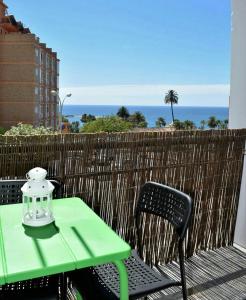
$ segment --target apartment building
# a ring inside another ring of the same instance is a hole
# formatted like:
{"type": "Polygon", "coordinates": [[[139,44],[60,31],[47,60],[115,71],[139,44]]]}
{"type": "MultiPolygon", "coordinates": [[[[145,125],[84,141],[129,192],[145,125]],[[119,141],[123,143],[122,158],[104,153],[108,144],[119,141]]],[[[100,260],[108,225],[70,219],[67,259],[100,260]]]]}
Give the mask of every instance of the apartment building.
{"type": "Polygon", "coordinates": [[[59,90],[59,61],[57,58],[57,53],[53,51],[40,41],[36,35],[31,33],[29,29],[24,27],[22,23],[15,20],[15,16],[7,14],[7,6],[0,0],[0,127],[8,128],[20,122],[25,123],[32,124],[36,126],[43,125],[48,127],[57,128],[59,123],[58,98],[51,95],[51,90],[59,90]]]}

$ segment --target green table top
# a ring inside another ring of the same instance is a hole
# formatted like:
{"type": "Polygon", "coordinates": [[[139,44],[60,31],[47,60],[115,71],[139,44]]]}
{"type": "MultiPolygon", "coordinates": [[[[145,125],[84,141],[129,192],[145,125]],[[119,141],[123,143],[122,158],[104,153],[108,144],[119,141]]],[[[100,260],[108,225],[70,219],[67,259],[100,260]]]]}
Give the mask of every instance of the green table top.
{"type": "Polygon", "coordinates": [[[5,205],[0,207],[0,254],[1,258],[0,263],[0,284],[14,282],[73,270],[79,268],[101,264],[127,258],[130,254],[130,247],[110,228],[79,198],[67,198],[53,201],[53,207],[55,220],[55,224],[51,224],[47,226],[38,228],[33,228],[22,225],[22,204],[5,205]]]}
{"type": "Polygon", "coordinates": [[[3,245],[1,230],[1,226],[0,224],[0,285],[4,284],[5,282],[5,277],[4,273],[5,275],[4,268],[4,262],[3,247],[2,249],[1,245],[3,245]]]}

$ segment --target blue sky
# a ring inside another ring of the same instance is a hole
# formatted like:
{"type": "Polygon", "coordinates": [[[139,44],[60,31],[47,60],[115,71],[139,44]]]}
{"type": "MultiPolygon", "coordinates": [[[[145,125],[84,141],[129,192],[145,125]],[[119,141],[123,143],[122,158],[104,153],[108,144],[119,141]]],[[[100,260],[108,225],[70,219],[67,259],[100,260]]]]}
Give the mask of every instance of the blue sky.
{"type": "Polygon", "coordinates": [[[68,101],[75,104],[103,104],[162,105],[165,92],[173,87],[180,94],[179,105],[220,106],[227,106],[229,97],[230,61],[230,0],[85,0],[45,0],[41,1],[25,0],[4,0],[9,7],[9,13],[13,14],[58,53],[61,63],[61,71],[60,82],[61,94],[72,91],[73,97],[68,101]]]}

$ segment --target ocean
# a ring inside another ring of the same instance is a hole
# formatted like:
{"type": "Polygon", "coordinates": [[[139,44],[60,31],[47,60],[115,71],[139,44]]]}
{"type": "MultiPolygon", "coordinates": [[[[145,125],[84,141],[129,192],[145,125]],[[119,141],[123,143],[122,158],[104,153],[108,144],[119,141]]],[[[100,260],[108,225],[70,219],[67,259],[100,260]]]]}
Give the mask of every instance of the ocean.
{"type": "MultiPolygon", "coordinates": [[[[229,109],[228,107],[191,107],[174,105],[174,118],[182,121],[187,120],[191,120],[197,125],[195,126],[200,126],[200,120],[207,120],[210,116],[214,116],[218,119],[223,120],[228,119],[229,109]]],[[[67,115],[70,122],[79,121],[82,114],[91,114],[97,116],[102,116],[115,115],[120,107],[116,105],[112,106],[113,105],[64,105],[63,111],[63,115],[67,115]]],[[[158,118],[162,117],[166,120],[167,124],[171,123],[171,110],[170,106],[126,106],[130,113],[134,113],[135,111],[139,111],[144,114],[145,118],[148,123],[148,127],[155,127],[155,123],[158,118]]]]}

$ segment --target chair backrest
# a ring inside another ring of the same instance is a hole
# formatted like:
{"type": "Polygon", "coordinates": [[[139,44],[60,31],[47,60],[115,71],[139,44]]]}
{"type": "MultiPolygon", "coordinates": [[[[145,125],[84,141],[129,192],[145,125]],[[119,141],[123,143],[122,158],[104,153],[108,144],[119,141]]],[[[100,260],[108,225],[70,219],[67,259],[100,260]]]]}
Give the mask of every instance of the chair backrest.
{"type": "MultiPolygon", "coordinates": [[[[188,225],[190,220],[192,209],[192,201],[190,197],[184,193],[177,190],[173,188],[158,183],[152,182],[148,182],[141,188],[136,210],[136,219],[138,225],[138,221],[141,212],[147,213],[159,216],[168,221],[173,225],[177,232],[181,240],[183,240],[185,236],[188,225]]],[[[139,232],[139,229],[137,224],[137,228],[139,232]]]]}
{"type": "MultiPolygon", "coordinates": [[[[17,203],[21,203],[22,201],[22,195],[21,188],[27,180],[23,179],[24,180],[18,179],[20,180],[0,180],[0,205],[12,204],[17,203]]],[[[54,186],[55,188],[53,194],[53,198],[55,199],[62,198],[63,191],[63,184],[60,182],[56,180],[50,180],[50,181],[54,186]]]]}

